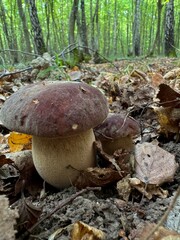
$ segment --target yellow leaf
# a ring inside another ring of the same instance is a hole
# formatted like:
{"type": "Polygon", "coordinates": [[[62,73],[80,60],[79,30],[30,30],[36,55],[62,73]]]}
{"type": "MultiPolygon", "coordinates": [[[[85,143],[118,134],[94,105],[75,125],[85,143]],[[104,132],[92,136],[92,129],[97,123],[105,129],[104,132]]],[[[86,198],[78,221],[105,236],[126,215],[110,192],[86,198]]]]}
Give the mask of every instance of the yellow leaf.
{"type": "Polygon", "coordinates": [[[84,223],[80,221],[74,223],[72,232],[71,236],[71,240],[104,240],[105,238],[105,233],[100,230],[99,230],[84,223]]]}
{"type": "Polygon", "coordinates": [[[8,138],[8,142],[10,149],[11,152],[15,152],[23,150],[31,149],[32,136],[31,135],[23,134],[24,133],[11,132],[9,137],[8,138]]]}

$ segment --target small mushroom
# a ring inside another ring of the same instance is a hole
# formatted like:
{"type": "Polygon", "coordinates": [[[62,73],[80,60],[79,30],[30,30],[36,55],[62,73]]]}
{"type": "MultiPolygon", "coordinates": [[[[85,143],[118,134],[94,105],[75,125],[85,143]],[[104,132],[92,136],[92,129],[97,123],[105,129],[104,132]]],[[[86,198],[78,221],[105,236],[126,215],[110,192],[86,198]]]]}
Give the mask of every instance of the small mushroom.
{"type": "Polygon", "coordinates": [[[50,184],[58,188],[66,187],[73,183],[79,174],[78,170],[82,170],[95,165],[95,152],[93,148],[94,137],[93,128],[99,124],[107,117],[108,111],[107,100],[99,90],[84,83],[76,82],[41,82],[41,83],[29,85],[22,88],[6,100],[1,110],[0,117],[5,127],[12,130],[33,135],[32,140],[32,151],[34,164],[41,177],[50,184]]]}
{"type": "Polygon", "coordinates": [[[120,114],[114,113],[109,113],[108,116],[101,124],[94,128],[94,132],[97,139],[101,141],[103,150],[107,153],[111,155],[118,149],[125,149],[129,151],[133,150],[134,145],[132,137],[140,132],[140,129],[138,124],[136,120],[130,117],[126,117],[120,114]]]}

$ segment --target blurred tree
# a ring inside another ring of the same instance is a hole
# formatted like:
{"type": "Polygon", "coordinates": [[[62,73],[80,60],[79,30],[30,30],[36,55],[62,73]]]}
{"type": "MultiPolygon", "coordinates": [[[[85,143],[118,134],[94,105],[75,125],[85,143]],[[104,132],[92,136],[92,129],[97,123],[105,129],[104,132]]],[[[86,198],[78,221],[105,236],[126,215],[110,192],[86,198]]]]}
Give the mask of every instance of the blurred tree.
{"type": "Polygon", "coordinates": [[[133,52],[135,56],[139,56],[140,54],[140,14],[141,16],[140,10],[140,6],[141,0],[135,0],[135,11],[134,15],[133,32],[133,52]]]}
{"type": "Polygon", "coordinates": [[[28,0],[29,6],[29,12],[32,28],[33,33],[34,37],[35,51],[36,52],[41,55],[45,52],[47,51],[43,38],[42,30],[40,24],[37,12],[37,9],[35,4],[35,0],[28,0]]]}
{"type": "Polygon", "coordinates": [[[175,25],[174,18],[174,0],[170,0],[167,4],[166,6],[165,19],[165,32],[164,41],[165,45],[164,52],[165,50],[165,55],[169,57],[176,57],[176,54],[174,40],[174,23],[175,25]]]}

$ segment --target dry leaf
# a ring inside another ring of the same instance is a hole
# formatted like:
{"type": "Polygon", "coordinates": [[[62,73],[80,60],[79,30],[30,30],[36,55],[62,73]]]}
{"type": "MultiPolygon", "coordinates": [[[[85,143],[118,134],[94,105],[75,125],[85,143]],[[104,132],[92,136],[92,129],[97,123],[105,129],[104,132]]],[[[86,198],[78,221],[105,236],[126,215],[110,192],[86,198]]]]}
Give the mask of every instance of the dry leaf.
{"type": "Polygon", "coordinates": [[[104,240],[105,238],[105,233],[104,233],[100,230],[96,229],[95,227],[91,227],[88,225],[80,221],[74,223],[71,235],[71,240],[104,240]]]}
{"type": "Polygon", "coordinates": [[[151,81],[153,86],[156,87],[160,85],[160,84],[164,82],[163,76],[161,74],[154,72],[153,74],[152,72],[152,77],[151,81]]]}
{"type": "Polygon", "coordinates": [[[117,188],[118,194],[120,197],[122,199],[127,202],[129,199],[129,198],[131,191],[131,186],[129,180],[129,176],[126,177],[121,180],[117,182],[117,188]]]}
{"type": "Polygon", "coordinates": [[[32,195],[34,195],[40,192],[42,188],[43,182],[43,181],[40,177],[35,168],[32,157],[32,152],[29,150],[19,152],[6,154],[9,156],[13,159],[16,166],[18,167],[19,171],[19,178],[17,181],[15,185],[15,195],[16,195],[21,192],[25,189],[32,195]]]}
{"type": "Polygon", "coordinates": [[[2,240],[9,239],[7,240],[13,239],[11,240],[15,239],[15,235],[16,231],[15,231],[14,227],[16,224],[16,218],[18,218],[18,213],[17,209],[14,209],[10,208],[9,200],[8,199],[5,195],[1,195],[0,198],[0,214],[1,218],[0,223],[0,239],[2,240]]]}
{"type": "MultiPolygon", "coordinates": [[[[23,197],[19,202],[19,207],[18,205],[19,211],[19,218],[17,222],[18,222],[19,228],[23,229],[22,228],[28,229],[34,225],[37,221],[42,212],[42,208],[41,207],[37,207],[35,206],[29,201],[25,198],[23,197]]],[[[19,230],[21,229],[17,229],[19,230]]]]}
{"type": "Polygon", "coordinates": [[[117,171],[110,168],[100,168],[97,167],[93,168],[88,168],[85,170],[80,172],[80,174],[78,178],[75,183],[75,186],[80,189],[88,186],[91,187],[100,187],[105,186],[109,184],[117,181],[121,179],[121,177],[117,171]]]}
{"type": "Polygon", "coordinates": [[[165,107],[153,107],[153,108],[156,113],[158,118],[158,122],[159,122],[161,128],[160,131],[164,133],[168,136],[168,133],[174,133],[178,134],[180,126],[179,127],[180,119],[180,108],[175,108],[169,107],[163,108],[165,107]]]}
{"type": "Polygon", "coordinates": [[[152,184],[161,185],[162,183],[171,181],[174,179],[174,175],[178,166],[176,162],[175,161],[175,156],[156,145],[157,144],[149,143],[146,142],[141,144],[137,144],[135,148],[135,176],[143,182],[147,184],[152,184]]]}
{"type": "Polygon", "coordinates": [[[169,80],[169,79],[173,79],[180,76],[180,68],[176,68],[174,69],[173,69],[164,75],[164,79],[169,80]]]}
{"type": "Polygon", "coordinates": [[[159,87],[159,91],[156,97],[160,100],[160,105],[164,107],[167,107],[180,108],[180,94],[174,90],[169,86],[165,84],[160,84],[159,87]]]}
{"type": "MultiPolygon", "coordinates": [[[[161,226],[160,226],[154,233],[150,239],[148,240],[178,240],[178,239],[180,240],[180,234],[179,234],[176,232],[165,228],[161,226]]],[[[149,224],[146,224],[139,234],[138,238],[139,240],[143,240],[146,239],[149,234],[152,230],[152,229],[156,227],[156,224],[151,223],[147,223],[149,224]]]]}
{"type": "Polygon", "coordinates": [[[166,190],[164,190],[158,186],[151,184],[146,184],[142,182],[137,178],[129,178],[129,181],[131,188],[135,188],[136,189],[141,193],[142,193],[142,195],[146,197],[150,200],[154,195],[157,196],[161,197],[162,198],[166,198],[168,195],[168,191],[166,190]]]}
{"type": "Polygon", "coordinates": [[[10,166],[13,162],[14,163],[11,159],[5,157],[7,156],[4,155],[0,155],[0,168],[5,164],[10,164],[10,166]]]}
{"type": "Polygon", "coordinates": [[[11,132],[9,138],[8,137],[8,142],[10,149],[11,152],[16,152],[18,151],[31,149],[31,146],[32,136],[30,135],[14,132],[11,132]]]}

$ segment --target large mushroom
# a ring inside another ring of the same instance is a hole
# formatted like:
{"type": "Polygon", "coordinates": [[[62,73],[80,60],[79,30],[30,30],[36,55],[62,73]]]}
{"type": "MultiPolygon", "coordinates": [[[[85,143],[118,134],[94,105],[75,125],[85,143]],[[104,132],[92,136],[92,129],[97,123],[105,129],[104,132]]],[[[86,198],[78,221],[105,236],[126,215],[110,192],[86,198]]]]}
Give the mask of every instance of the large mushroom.
{"type": "Polygon", "coordinates": [[[94,128],[94,132],[97,139],[101,141],[103,150],[107,153],[111,155],[112,154],[117,150],[120,149],[125,149],[128,151],[132,151],[134,147],[133,140],[132,138],[136,135],[140,133],[140,129],[139,125],[136,120],[130,117],[127,117],[121,114],[115,113],[109,113],[107,118],[100,124],[94,128]]]}
{"type": "Polygon", "coordinates": [[[8,98],[1,109],[0,117],[4,126],[11,130],[19,132],[33,135],[32,146],[32,151],[34,164],[38,172],[43,179],[52,185],[58,188],[66,187],[73,183],[79,174],[79,171],[95,165],[95,153],[93,147],[94,138],[93,128],[99,124],[107,117],[108,111],[107,100],[99,90],[84,83],[76,82],[41,82],[41,83],[29,85],[22,88],[8,98]]]}

